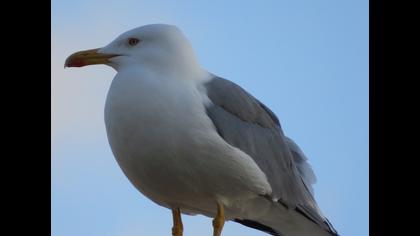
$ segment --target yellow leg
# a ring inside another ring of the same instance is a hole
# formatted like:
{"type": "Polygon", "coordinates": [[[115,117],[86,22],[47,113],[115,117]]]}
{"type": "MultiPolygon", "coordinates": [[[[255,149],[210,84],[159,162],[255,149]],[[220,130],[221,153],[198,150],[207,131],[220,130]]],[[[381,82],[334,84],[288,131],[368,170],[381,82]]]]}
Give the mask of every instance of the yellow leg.
{"type": "Polygon", "coordinates": [[[218,207],[217,215],[215,219],[213,221],[213,226],[214,230],[213,232],[213,236],[220,236],[224,225],[225,220],[224,209],[222,205],[218,203],[217,205],[218,207]]]}
{"type": "Polygon", "coordinates": [[[172,209],[173,220],[172,235],[175,236],[182,236],[183,232],[183,227],[180,210],[179,208],[175,208],[177,209],[172,209]]]}

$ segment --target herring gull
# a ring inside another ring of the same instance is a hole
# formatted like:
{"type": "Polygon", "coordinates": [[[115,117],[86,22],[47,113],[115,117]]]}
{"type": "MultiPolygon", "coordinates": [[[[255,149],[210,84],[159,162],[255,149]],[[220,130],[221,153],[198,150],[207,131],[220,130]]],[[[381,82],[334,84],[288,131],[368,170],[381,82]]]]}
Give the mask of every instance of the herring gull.
{"type": "Polygon", "coordinates": [[[321,212],[313,196],[312,185],[315,181],[315,176],[304,154],[293,140],[284,135],[278,119],[270,109],[238,85],[208,72],[200,67],[189,42],[181,31],[175,26],[162,24],[152,24],[133,29],[122,34],[106,46],[101,48],[77,52],[68,57],[65,63],[65,67],[79,67],[97,64],[103,64],[113,67],[117,72],[108,91],[105,108],[105,121],[108,140],[115,158],[125,175],[140,192],[159,205],[172,210],[173,218],[172,235],[181,236],[183,232],[181,214],[200,214],[213,218],[213,236],[220,236],[225,221],[231,220],[273,235],[290,236],[324,236],[339,235],[321,212]]]}

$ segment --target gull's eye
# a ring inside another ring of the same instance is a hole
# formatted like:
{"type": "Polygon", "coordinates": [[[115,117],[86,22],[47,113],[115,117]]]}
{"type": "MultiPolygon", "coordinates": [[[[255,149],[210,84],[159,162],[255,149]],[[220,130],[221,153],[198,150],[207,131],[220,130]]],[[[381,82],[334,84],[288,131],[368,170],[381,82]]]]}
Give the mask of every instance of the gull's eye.
{"type": "Polygon", "coordinates": [[[130,46],[134,46],[138,44],[139,43],[139,39],[135,38],[130,38],[128,39],[128,43],[130,46]]]}

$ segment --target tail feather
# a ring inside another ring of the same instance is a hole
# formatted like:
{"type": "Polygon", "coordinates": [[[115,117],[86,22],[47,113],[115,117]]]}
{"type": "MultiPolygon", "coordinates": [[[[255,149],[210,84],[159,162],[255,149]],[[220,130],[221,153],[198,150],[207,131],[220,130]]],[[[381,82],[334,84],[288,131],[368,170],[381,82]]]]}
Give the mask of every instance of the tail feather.
{"type": "Polygon", "coordinates": [[[235,218],[234,221],[241,224],[267,233],[276,236],[338,236],[337,232],[332,227],[326,218],[324,222],[318,223],[312,220],[310,216],[305,215],[303,211],[295,209],[288,208],[278,203],[270,201],[265,198],[258,198],[248,205],[250,210],[248,214],[242,218],[235,218]],[[253,211],[256,214],[252,214],[253,211]]]}
{"type": "Polygon", "coordinates": [[[272,228],[268,226],[262,224],[255,221],[244,219],[246,220],[236,219],[234,221],[241,224],[246,226],[252,228],[265,232],[274,236],[282,236],[272,228]]]}

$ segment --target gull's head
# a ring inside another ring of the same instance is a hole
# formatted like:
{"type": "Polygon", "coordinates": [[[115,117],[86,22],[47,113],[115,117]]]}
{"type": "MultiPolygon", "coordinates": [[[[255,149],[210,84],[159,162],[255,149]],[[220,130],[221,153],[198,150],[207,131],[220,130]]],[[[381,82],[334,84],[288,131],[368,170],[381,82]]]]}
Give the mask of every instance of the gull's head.
{"type": "Polygon", "coordinates": [[[161,24],[152,24],[133,29],[124,33],[119,36],[105,47],[77,52],[69,56],[66,60],[65,67],[81,67],[89,65],[102,64],[110,66],[119,71],[125,68],[133,67],[141,68],[152,72],[165,73],[181,73],[193,69],[198,69],[199,67],[190,43],[180,30],[176,26],[161,24]]]}

